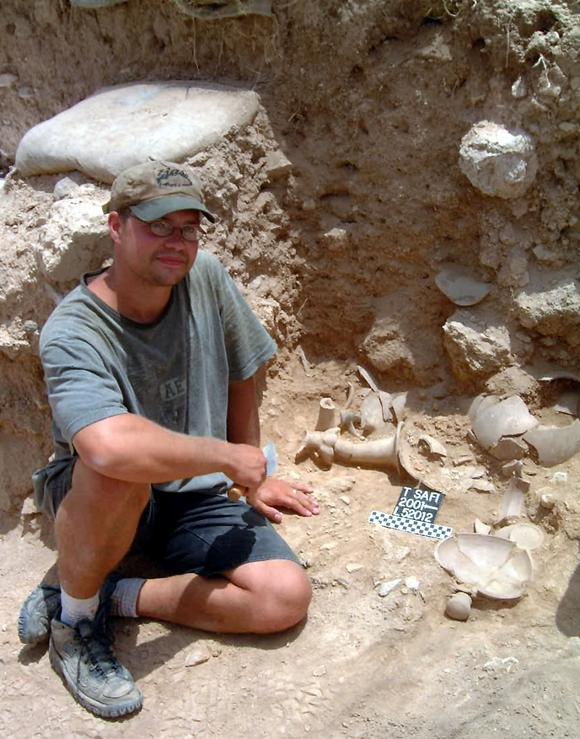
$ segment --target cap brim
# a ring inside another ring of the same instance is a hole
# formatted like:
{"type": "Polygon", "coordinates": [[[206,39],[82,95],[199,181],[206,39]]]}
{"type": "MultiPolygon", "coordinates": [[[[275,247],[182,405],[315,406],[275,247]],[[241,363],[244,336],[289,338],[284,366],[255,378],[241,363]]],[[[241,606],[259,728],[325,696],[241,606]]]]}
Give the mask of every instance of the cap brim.
{"type": "Polygon", "coordinates": [[[208,211],[202,202],[190,196],[175,194],[152,199],[142,202],[138,204],[129,206],[132,213],[141,220],[147,222],[153,222],[175,211],[193,210],[200,211],[210,222],[215,222],[215,216],[208,211]]]}

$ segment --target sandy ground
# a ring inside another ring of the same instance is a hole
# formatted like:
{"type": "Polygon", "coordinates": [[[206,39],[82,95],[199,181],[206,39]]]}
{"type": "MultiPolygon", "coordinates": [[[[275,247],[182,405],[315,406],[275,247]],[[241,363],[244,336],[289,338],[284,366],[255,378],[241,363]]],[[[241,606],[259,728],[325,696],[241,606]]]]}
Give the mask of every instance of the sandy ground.
{"type": "MultiPolygon", "coordinates": [[[[314,586],[314,598],[307,622],[287,633],[265,638],[219,636],[141,620],[116,620],[117,653],[134,675],[146,697],[143,711],[120,722],[98,720],[75,703],[51,669],[45,647],[22,647],[15,632],[19,604],[35,584],[53,567],[55,556],[49,530],[33,516],[24,517],[22,525],[6,533],[0,542],[2,587],[0,618],[2,684],[1,735],[10,736],[155,737],[235,737],[251,734],[257,737],[490,737],[508,732],[515,737],[575,737],[580,711],[579,573],[576,541],[570,539],[568,527],[544,520],[545,542],[534,554],[535,576],[527,595],[519,601],[499,602],[478,598],[468,623],[453,622],[444,616],[445,601],[453,591],[453,580],[432,557],[436,541],[368,524],[371,510],[393,511],[403,480],[398,475],[338,466],[323,471],[307,460],[297,467],[291,459],[302,430],[316,415],[315,397],[321,381],[303,377],[304,400],[284,406],[277,395],[266,394],[262,408],[266,434],[278,444],[281,476],[307,478],[315,487],[322,509],[319,517],[308,520],[287,517],[280,528],[306,564],[314,586]],[[403,586],[381,599],[375,585],[387,580],[415,576],[420,582],[419,594],[403,586]],[[210,657],[202,664],[187,666],[197,652],[210,657]],[[292,417],[290,428],[282,419],[292,417]]],[[[471,531],[474,518],[491,519],[497,510],[500,494],[458,493],[450,489],[436,521],[459,531],[471,531]]],[[[578,489],[579,465],[576,459],[566,466],[570,483],[559,487],[560,499],[578,489]]],[[[541,488],[554,471],[538,469],[534,485],[541,488]]]]}

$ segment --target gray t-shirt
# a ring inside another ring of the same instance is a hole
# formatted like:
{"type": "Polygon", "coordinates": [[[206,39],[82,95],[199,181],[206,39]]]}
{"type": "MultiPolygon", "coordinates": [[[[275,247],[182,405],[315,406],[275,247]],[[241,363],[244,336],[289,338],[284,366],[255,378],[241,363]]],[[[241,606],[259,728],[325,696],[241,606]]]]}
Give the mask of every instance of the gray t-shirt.
{"type": "MultiPolygon", "coordinates": [[[[228,383],[248,379],[275,353],[276,346],[240,294],[234,283],[220,263],[208,253],[200,251],[188,276],[173,288],[171,299],[163,315],[154,323],[145,325],[131,321],[110,308],[87,288],[86,279],[63,300],[49,318],[41,333],[40,348],[52,414],[56,461],[73,456],[72,442],[76,433],[88,425],[113,416],[128,413],[141,415],[168,429],[190,435],[227,439],[228,383]]],[[[227,479],[222,473],[164,483],[155,487],[170,491],[201,490],[220,485],[227,479]]],[[[135,438],[135,453],[139,455],[139,440],[135,438]]]]}

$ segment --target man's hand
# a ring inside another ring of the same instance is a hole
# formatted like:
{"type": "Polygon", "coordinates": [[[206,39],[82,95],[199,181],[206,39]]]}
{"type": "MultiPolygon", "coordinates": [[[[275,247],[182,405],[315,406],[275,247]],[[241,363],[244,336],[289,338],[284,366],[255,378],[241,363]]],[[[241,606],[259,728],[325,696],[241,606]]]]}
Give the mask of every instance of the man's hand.
{"type": "Polygon", "coordinates": [[[265,482],[257,488],[250,488],[246,494],[246,501],[256,510],[274,523],[280,523],[283,517],[280,510],[286,510],[301,516],[308,517],[319,514],[319,505],[312,496],[313,489],[308,484],[297,482],[289,482],[281,479],[267,478],[265,482]]]}
{"type": "Polygon", "coordinates": [[[228,467],[226,474],[233,480],[235,484],[243,488],[255,489],[260,487],[266,480],[266,460],[262,451],[258,448],[254,446],[246,444],[229,444],[230,457],[228,467]]]}

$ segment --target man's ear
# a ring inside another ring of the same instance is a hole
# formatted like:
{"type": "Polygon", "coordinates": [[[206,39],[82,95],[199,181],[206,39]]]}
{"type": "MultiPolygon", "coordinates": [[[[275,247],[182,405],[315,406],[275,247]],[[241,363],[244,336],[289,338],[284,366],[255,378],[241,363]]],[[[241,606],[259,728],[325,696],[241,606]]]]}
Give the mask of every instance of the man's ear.
{"type": "Polygon", "coordinates": [[[122,220],[118,212],[113,211],[109,214],[108,219],[108,223],[109,233],[115,245],[119,245],[121,241],[122,220]]]}

